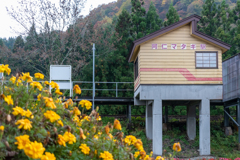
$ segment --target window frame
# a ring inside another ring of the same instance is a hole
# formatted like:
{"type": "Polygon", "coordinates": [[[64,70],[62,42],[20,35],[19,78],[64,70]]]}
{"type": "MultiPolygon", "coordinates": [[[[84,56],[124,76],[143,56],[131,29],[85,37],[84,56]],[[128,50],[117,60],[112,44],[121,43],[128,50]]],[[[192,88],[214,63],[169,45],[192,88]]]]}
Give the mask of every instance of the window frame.
{"type": "Polygon", "coordinates": [[[134,63],[134,79],[135,81],[138,77],[139,72],[138,67],[138,57],[137,57],[134,63]],[[136,73],[137,73],[137,74],[136,75],[136,73]]]}
{"type": "Polygon", "coordinates": [[[218,51],[195,51],[195,69],[218,69],[218,51]],[[215,53],[216,55],[216,67],[197,67],[197,53],[215,53]]]}

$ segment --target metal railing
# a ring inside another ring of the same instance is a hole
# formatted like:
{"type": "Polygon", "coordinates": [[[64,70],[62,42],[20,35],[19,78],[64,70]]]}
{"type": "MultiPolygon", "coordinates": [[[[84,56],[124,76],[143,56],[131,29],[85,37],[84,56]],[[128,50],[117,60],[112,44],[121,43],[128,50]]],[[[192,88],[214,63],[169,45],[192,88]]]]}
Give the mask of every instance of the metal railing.
{"type": "MultiPolygon", "coordinates": [[[[121,91],[134,91],[134,89],[121,89],[117,88],[120,86],[117,84],[133,84],[133,82],[95,82],[95,86],[97,84],[116,84],[116,88],[114,89],[95,89],[95,91],[105,91],[103,90],[108,91],[115,91],[116,93],[116,97],[118,97],[118,92],[121,91]]],[[[81,83],[84,84],[93,84],[93,82],[89,81],[72,81],[74,86],[74,84],[77,84],[81,83]]],[[[85,91],[83,90],[93,91],[93,89],[81,89],[81,90],[85,91]]]]}

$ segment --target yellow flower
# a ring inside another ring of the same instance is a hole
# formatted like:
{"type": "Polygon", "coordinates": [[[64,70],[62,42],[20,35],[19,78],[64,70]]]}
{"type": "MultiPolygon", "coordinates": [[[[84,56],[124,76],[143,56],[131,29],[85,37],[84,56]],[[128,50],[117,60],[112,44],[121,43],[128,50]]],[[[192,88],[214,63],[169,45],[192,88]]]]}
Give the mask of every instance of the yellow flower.
{"type": "Polygon", "coordinates": [[[157,156],[155,160],[164,160],[164,158],[160,156],[157,156]]]}
{"type": "Polygon", "coordinates": [[[14,77],[13,75],[10,79],[11,82],[14,83],[15,83],[16,79],[15,75],[14,77]]]}
{"type": "Polygon", "coordinates": [[[129,145],[133,144],[132,145],[137,141],[137,140],[135,136],[131,135],[127,136],[126,137],[124,140],[125,143],[129,145]]]}
{"type": "Polygon", "coordinates": [[[68,142],[70,144],[76,143],[76,137],[74,135],[67,131],[67,133],[66,131],[64,135],[63,135],[67,143],[68,142]]]}
{"type": "Polygon", "coordinates": [[[59,86],[56,82],[52,81],[51,82],[49,85],[51,85],[51,87],[57,90],[59,90],[59,86]]]}
{"type": "Polygon", "coordinates": [[[61,97],[59,98],[54,102],[57,103],[62,103],[61,97]]]}
{"type": "Polygon", "coordinates": [[[4,131],[4,126],[0,126],[0,131],[4,131]]]}
{"type": "Polygon", "coordinates": [[[100,153],[99,159],[100,158],[102,158],[104,160],[114,160],[112,154],[107,151],[104,151],[104,153],[100,153]]]}
{"type": "Polygon", "coordinates": [[[92,103],[90,101],[86,100],[81,100],[80,103],[81,107],[86,107],[87,110],[91,109],[92,103]]]}
{"type": "Polygon", "coordinates": [[[42,96],[41,95],[40,93],[37,97],[37,100],[40,101],[42,96]]]}
{"type": "Polygon", "coordinates": [[[137,152],[135,152],[134,156],[136,159],[139,155],[140,153],[138,150],[137,152]]]}
{"type": "Polygon", "coordinates": [[[148,155],[147,154],[144,158],[144,160],[152,160],[152,158],[148,155]]]}
{"type": "Polygon", "coordinates": [[[47,81],[45,81],[44,84],[49,85],[49,82],[47,81]]]}
{"type": "Polygon", "coordinates": [[[30,135],[22,135],[24,136],[19,136],[14,138],[18,141],[14,143],[16,144],[17,146],[18,144],[18,148],[19,150],[24,149],[25,146],[30,143],[29,136],[30,135]]]}
{"type": "Polygon", "coordinates": [[[23,109],[20,107],[16,106],[16,107],[12,109],[15,110],[11,113],[15,116],[16,116],[20,114],[23,116],[25,115],[25,113],[24,109],[23,109]]]}
{"type": "Polygon", "coordinates": [[[30,86],[38,88],[39,91],[42,91],[42,87],[43,88],[41,84],[38,82],[32,82],[30,85],[30,86]]]}
{"type": "Polygon", "coordinates": [[[56,107],[52,98],[44,97],[43,100],[44,98],[46,107],[50,107],[52,109],[56,109],[56,107]]]}
{"type": "Polygon", "coordinates": [[[65,148],[66,144],[66,140],[64,136],[60,135],[58,135],[58,144],[64,146],[65,148]]]}
{"type": "Polygon", "coordinates": [[[64,106],[67,110],[68,108],[68,103],[66,102],[64,102],[64,106]]]}
{"type": "Polygon", "coordinates": [[[79,147],[83,153],[88,155],[90,152],[90,148],[85,144],[81,144],[81,146],[79,147]]]}
{"type": "Polygon", "coordinates": [[[24,111],[24,115],[29,118],[30,117],[32,116],[32,113],[28,108],[27,111],[24,111]]]}
{"type": "Polygon", "coordinates": [[[79,122],[79,117],[75,115],[72,120],[75,122],[79,122]]]}
{"type": "Polygon", "coordinates": [[[110,130],[110,129],[108,125],[107,126],[106,124],[105,129],[106,134],[108,134],[110,130]]]}
{"type": "Polygon", "coordinates": [[[149,156],[152,157],[153,153],[153,151],[151,151],[149,156]]]}
{"type": "Polygon", "coordinates": [[[79,86],[77,85],[75,85],[73,89],[73,91],[77,94],[81,94],[81,90],[79,86]]]}
{"type": "Polygon", "coordinates": [[[99,139],[98,135],[94,135],[94,137],[97,141],[98,137],[99,139]]]}
{"type": "Polygon", "coordinates": [[[142,139],[137,139],[134,144],[134,145],[137,149],[141,151],[142,149],[143,151],[143,144],[141,140],[142,139]]]}
{"type": "Polygon", "coordinates": [[[73,105],[73,103],[72,99],[68,99],[67,101],[68,105],[71,105],[69,106],[73,105]]]}
{"type": "Polygon", "coordinates": [[[7,102],[8,105],[13,105],[13,98],[12,100],[11,95],[6,96],[4,97],[4,101],[7,102]]]}
{"type": "Polygon", "coordinates": [[[84,120],[87,120],[89,122],[90,121],[90,117],[88,116],[86,116],[85,115],[84,120]]]}
{"type": "Polygon", "coordinates": [[[81,114],[80,110],[76,107],[74,107],[73,112],[74,115],[81,115],[81,114]]]}
{"type": "Polygon", "coordinates": [[[95,149],[94,154],[97,155],[97,150],[96,151],[95,149]]]}
{"type": "Polygon", "coordinates": [[[52,121],[52,123],[60,119],[61,118],[58,114],[53,111],[52,111],[49,110],[45,112],[44,115],[46,118],[50,120],[51,123],[52,121]]]}
{"type": "Polygon", "coordinates": [[[118,130],[122,130],[120,122],[116,119],[114,121],[114,128],[118,130]]]}
{"type": "Polygon", "coordinates": [[[56,160],[56,159],[55,155],[49,152],[45,152],[45,156],[44,154],[41,158],[41,160],[56,160]]]}
{"type": "Polygon", "coordinates": [[[44,79],[44,75],[40,73],[36,73],[34,74],[35,78],[40,79],[44,79]]]}
{"type": "Polygon", "coordinates": [[[23,77],[22,75],[22,80],[25,81],[27,80],[27,82],[32,82],[33,81],[31,76],[30,76],[29,72],[27,73],[22,73],[23,77]]]}
{"type": "Polygon", "coordinates": [[[62,92],[61,93],[59,89],[58,88],[55,92],[56,94],[60,95],[64,94],[62,92]]]}
{"type": "Polygon", "coordinates": [[[56,122],[58,123],[58,124],[63,127],[64,126],[62,121],[60,120],[56,122]]]}
{"type": "Polygon", "coordinates": [[[86,137],[83,132],[82,128],[80,128],[80,139],[86,139],[86,137]]]}
{"type": "Polygon", "coordinates": [[[146,154],[147,153],[143,150],[141,150],[140,152],[140,156],[143,160],[145,158],[146,154]]]}
{"type": "Polygon", "coordinates": [[[21,79],[19,78],[17,81],[16,85],[18,86],[18,85],[22,83],[21,79]]]}
{"type": "Polygon", "coordinates": [[[5,72],[9,75],[11,71],[11,69],[7,66],[9,66],[7,63],[6,65],[2,65],[1,64],[0,69],[1,74],[3,72],[5,72]]]}
{"type": "Polygon", "coordinates": [[[181,146],[179,142],[178,143],[174,143],[173,148],[174,151],[180,152],[181,150],[181,146]]]}
{"type": "Polygon", "coordinates": [[[28,129],[29,131],[32,127],[31,123],[33,123],[27,119],[22,119],[18,120],[15,124],[20,126],[17,127],[20,129],[24,128],[22,129],[27,130],[28,129]]]}
{"type": "Polygon", "coordinates": [[[42,144],[43,143],[39,143],[35,141],[33,142],[31,142],[24,147],[24,153],[29,157],[35,159],[40,159],[42,156],[45,150],[45,149],[42,144]]]}

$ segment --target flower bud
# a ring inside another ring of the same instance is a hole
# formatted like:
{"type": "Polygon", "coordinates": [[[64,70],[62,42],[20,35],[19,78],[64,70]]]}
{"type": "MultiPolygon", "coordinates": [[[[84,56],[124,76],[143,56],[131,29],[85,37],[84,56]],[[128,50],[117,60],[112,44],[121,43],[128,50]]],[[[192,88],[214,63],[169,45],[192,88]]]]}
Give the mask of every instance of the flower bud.
{"type": "Polygon", "coordinates": [[[8,114],[7,117],[7,121],[10,122],[12,120],[11,115],[8,114]]]}
{"type": "Polygon", "coordinates": [[[96,112],[98,112],[99,108],[99,106],[96,107],[96,112]]]}
{"type": "Polygon", "coordinates": [[[8,141],[5,141],[4,143],[8,150],[11,150],[11,146],[10,148],[8,141]]]}
{"type": "Polygon", "coordinates": [[[54,129],[53,129],[56,134],[57,132],[57,128],[55,126],[54,129]]]}

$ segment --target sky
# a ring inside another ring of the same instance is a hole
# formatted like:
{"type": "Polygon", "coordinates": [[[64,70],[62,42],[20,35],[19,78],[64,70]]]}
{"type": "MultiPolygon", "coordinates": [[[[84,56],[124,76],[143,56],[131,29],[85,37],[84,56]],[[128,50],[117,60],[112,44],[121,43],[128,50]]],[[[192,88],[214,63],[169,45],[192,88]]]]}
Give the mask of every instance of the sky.
{"type": "MultiPolygon", "coordinates": [[[[19,24],[11,18],[8,14],[6,10],[6,7],[8,7],[12,6],[17,7],[18,3],[18,0],[0,0],[0,34],[0,38],[17,37],[18,35],[9,27],[13,27],[16,28],[19,24]]],[[[105,4],[115,1],[117,0],[87,0],[86,4],[85,5],[85,9],[83,13],[85,15],[87,15],[89,13],[89,9],[91,8],[92,5],[92,8],[96,8],[98,5],[105,4]]],[[[58,0],[50,0],[53,2],[58,2],[58,0]]]]}

